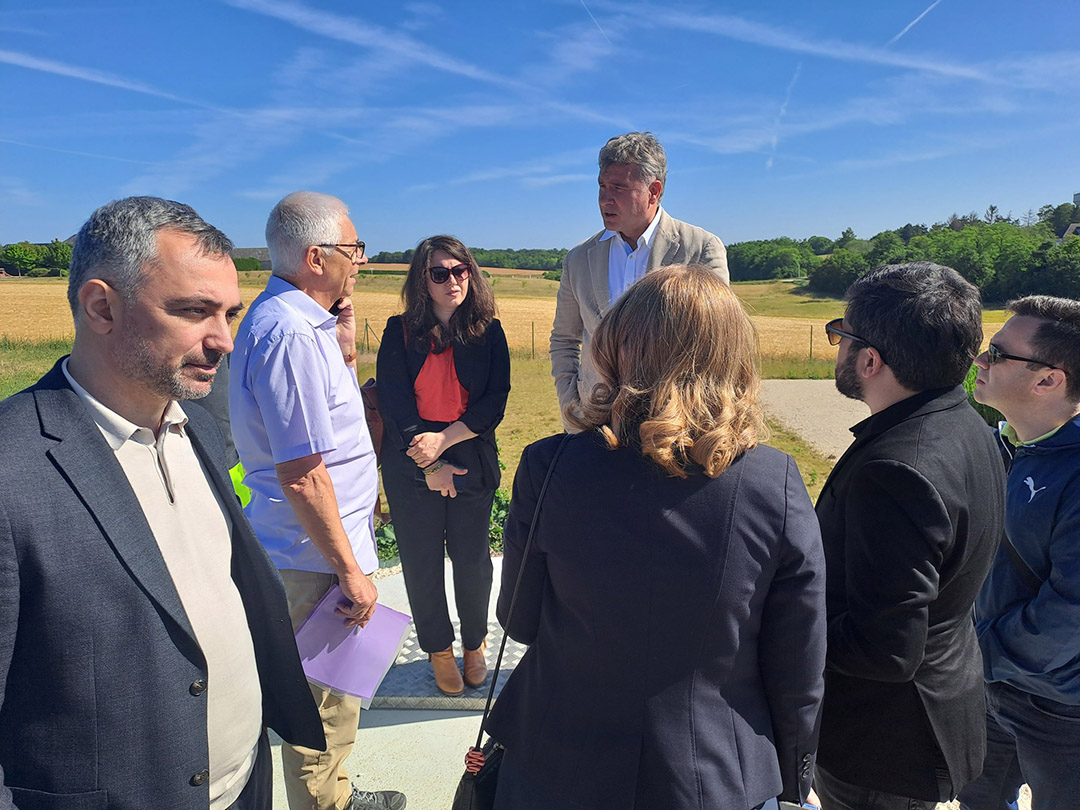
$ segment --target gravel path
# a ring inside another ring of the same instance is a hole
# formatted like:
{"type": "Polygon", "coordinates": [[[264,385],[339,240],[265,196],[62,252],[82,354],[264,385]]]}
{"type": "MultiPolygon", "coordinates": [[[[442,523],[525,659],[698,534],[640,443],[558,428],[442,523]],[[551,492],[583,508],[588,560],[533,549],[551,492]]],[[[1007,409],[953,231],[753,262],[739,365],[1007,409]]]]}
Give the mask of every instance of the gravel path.
{"type": "Polygon", "coordinates": [[[833,380],[764,380],[763,385],[763,406],[767,414],[775,418],[786,428],[796,433],[822,453],[836,461],[851,442],[853,437],[849,428],[870,415],[867,406],[862,402],[846,398],[837,391],[833,380]]]}

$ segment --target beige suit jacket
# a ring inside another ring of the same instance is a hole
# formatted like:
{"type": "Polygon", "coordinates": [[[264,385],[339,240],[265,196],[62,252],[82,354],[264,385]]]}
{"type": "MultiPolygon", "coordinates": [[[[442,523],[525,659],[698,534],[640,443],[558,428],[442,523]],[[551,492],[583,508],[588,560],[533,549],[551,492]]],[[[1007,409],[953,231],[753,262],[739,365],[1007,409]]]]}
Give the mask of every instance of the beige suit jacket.
{"type": "MultiPolygon", "coordinates": [[[[570,429],[565,420],[566,409],[588,392],[597,381],[589,353],[590,340],[602,317],[611,306],[608,274],[609,242],[599,240],[605,231],[601,231],[568,252],[564,260],[549,351],[564,427],[570,429]]],[[[727,283],[729,279],[726,250],[718,237],[703,229],[675,219],[662,210],[648,259],[646,273],[671,264],[699,264],[713,269],[727,283]]]]}

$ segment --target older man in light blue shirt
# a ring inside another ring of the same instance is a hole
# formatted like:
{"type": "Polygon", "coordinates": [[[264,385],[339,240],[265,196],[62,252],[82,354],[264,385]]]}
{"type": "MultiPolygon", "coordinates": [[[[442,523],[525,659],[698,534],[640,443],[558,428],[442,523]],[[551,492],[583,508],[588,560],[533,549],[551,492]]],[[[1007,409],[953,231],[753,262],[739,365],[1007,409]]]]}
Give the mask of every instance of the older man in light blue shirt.
{"type": "MultiPolygon", "coordinates": [[[[377,589],[368,577],[378,566],[372,519],[378,489],[377,464],[356,376],[355,320],[350,299],[358,266],[367,261],[344,202],[312,191],[286,195],[271,212],[266,233],[274,272],[264,292],[255,300],[237,335],[231,369],[230,404],[234,440],[253,496],[245,511],[284,580],[294,631],[336,583],[346,599],[338,608],[348,623],[364,625],[376,608],[377,589]]],[[[310,686],[319,706],[327,742],[326,752],[282,744],[282,761],[290,810],[402,810],[406,797],[394,791],[369,792],[353,789],[344,763],[354,744],[361,709],[360,698],[338,695],[313,682],[310,686]]]]}
{"type": "Polygon", "coordinates": [[[235,442],[244,448],[245,483],[253,493],[246,513],[274,563],[281,569],[334,573],[333,567],[307,533],[283,492],[275,465],[319,453],[332,483],[340,518],[359,568],[368,573],[378,568],[371,517],[378,487],[376,462],[355,372],[346,364],[336,336],[338,319],[306,294],[278,276],[272,276],[241,326],[235,360],[244,364],[232,372],[237,381],[231,407],[235,442]]]}

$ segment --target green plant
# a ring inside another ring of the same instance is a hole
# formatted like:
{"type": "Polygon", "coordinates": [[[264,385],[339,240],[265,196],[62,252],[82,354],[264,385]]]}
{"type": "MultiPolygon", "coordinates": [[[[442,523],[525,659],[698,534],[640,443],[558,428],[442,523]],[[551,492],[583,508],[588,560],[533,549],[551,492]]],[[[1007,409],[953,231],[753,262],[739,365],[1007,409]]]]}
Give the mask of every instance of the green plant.
{"type": "Polygon", "coordinates": [[[377,554],[380,561],[391,560],[398,557],[398,550],[395,529],[392,523],[379,526],[375,531],[375,535],[377,550],[377,554]]]}
{"type": "Polygon", "coordinates": [[[504,528],[509,511],[510,495],[506,490],[499,488],[495,493],[489,527],[489,546],[494,552],[502,553],[504,528]]]}

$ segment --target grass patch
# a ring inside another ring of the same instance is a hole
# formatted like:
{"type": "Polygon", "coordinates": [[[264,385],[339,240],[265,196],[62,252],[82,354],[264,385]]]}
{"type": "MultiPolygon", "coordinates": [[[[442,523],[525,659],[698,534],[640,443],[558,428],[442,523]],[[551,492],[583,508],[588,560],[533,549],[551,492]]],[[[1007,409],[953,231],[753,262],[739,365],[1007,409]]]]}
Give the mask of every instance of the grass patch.
{"type": "Polygon", "coordinates": [[[69,353],[72,345],[70,341],[61,339],[37,340],[12,339],[0,335],[0,399],[3,399],[35,383],[62,356],[69,353]]]}
{"type": "Polygon", "coordinates": [[[799,359],[790,357],[763,357],[761,361],[763,379],[834,379],[835,358],[827,358],[799,359]]]}
{"type": "Polygon", "coordinates": [[[764,443],[792,456],[797,463],[804,483],[809,493],[812,503],[816,501],[832,469],[834,462],[816,450],[798,435],[786,429],[776,420],[769,418],[767,424],[771,435],[764,443]]]}

